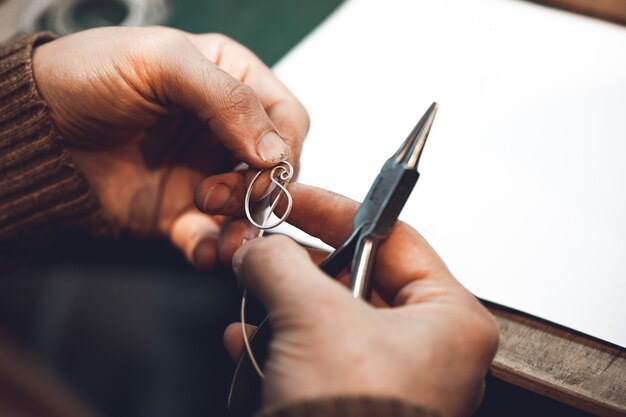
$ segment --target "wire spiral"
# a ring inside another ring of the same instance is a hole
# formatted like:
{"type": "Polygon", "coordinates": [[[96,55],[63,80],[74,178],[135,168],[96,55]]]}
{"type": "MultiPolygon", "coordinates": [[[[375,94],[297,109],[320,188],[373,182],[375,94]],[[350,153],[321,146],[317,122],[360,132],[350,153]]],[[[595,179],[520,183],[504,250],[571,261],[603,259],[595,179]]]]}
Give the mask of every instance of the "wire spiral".
{"type": "MultiPolygon", "coordinates": [[[[259,178],[266,170],[259,171],[253,178],[247,190],[244,202],[245,213],[250,223],[259,229],[259,238],[263,235],[264,231],[275,228],[284,222],[290,214],[293,204],[293,200],[291,195],[287,189],[287,185],[293,177],[294,173],[294,168],[290,163],[285,161],[280,163],[272,168],[270,172],[270,184],[260,200],[267,198],[278,188],[279,192],[273,200],[270,197],[270,202],[268,206],[268,210],[262,223],[258,223],[252,215],[250,207],[250,202],[252,191],[259,178]],[[283,195],[287,197],[287,206],[285,212],[273,223],[267,224],[277,205],[283,195]]],[[[264,374],[259,365],[252,351],[246,331],[245,310],[247,294],[247,290],[245,288],[242,295],[241,310],[241,329],[245,347],[251,362],[257,373],[261,379],[265,379],[264,374]]]]}
{"type": "Polygon", "coordinates": [[[261,224],[257,222],[251,214],[250,203],[251,196],[254,186],[259,178],[266,170],[259,171],[253,178],[248,188],[245,196],[244,205],[246,215],[250,223],[262,231],[272,229],[278,226],[284,222],[290,213],[293,203],[292,197],[288,191],[286,186],[292,178],[294,173],[294,167],[288,162],[283,162],[271,168],[270,176],[271,184],[266,191],[261,197],[260,200],[267,198],[275,189],[274,185],[280,189],[279,193],[269,205],[269,212],[261,224]],[[267,223],[278,203],[283,195],[287,197],[287,208],[284,214],[274,223],[268,225],[267,223]]]}

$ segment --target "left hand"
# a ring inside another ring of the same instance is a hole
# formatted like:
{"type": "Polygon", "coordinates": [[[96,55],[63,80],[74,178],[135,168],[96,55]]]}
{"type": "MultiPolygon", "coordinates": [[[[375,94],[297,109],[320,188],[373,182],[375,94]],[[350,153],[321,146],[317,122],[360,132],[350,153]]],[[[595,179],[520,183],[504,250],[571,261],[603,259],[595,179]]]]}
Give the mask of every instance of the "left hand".
{"type": "Polygon", "coordinates": [[[243,239],[254,237],[254,230],[243,220],[223,222],[223,217],[203,214],[193,204],[195,186],[205,177],[214,192],[209,196],[205,187],[201,204],[206,212],[241,203],[232,198],[233,190],[241,190],[245,185],[245,173],[231,171],[241,161],[254,168],[266,168],[285,158],[297,164],[309,123],[307,114],[302,105],[255,55],[237,42],[218,34],[194,35],[170,28],[116,28],[94,29],[58,39],[37,47],[33,59],[36,84],[48,106],[55,126],[67,144],[74,159],[96,192],[107,215],[121,228],[134,234],[166,236],[199,268],[208,268],[221,261],[227,265],[243,239]]]}

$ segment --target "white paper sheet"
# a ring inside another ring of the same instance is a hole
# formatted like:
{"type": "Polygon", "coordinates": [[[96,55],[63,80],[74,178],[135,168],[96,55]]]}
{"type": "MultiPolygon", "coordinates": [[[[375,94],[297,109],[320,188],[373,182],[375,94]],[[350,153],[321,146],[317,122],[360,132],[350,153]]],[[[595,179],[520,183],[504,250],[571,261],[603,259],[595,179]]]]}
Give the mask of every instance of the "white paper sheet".
{"type": "Polygon", "coordinates": [[[398,147],[430,103],[437,100],[441,106],[420,164],[421,178],[401,217],[419,230],[443,257],[456,277],[477,296],[526,312],[625,347],[626,343],[626,28],[609,23],[516,0],[350,0],[275,67],[278,74],[310,110],[312,125],[303,156],[300,182],[326,187],[361,201],[385,159],[398,147]]]}

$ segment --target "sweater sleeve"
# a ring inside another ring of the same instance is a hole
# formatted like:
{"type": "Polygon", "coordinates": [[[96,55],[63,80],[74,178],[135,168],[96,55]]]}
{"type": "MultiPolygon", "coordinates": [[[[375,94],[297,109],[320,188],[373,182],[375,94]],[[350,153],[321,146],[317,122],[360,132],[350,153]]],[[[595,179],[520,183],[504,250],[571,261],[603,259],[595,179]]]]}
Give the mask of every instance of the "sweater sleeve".
{"type": "Polygon", "coordinates": [[[112,230],[103,213],[98,200],[82,173],[77,169],[55,130],[45,102],[38,92],[33,73],[32,56],[35,46],[54,39],[50,34],[35,34],[0,46],[0,249],[4,255],[20,240],[31,241],[60,232],[85,232],[96,235],[107,234],[112,230]]]}
{"type": "Polygon", "coordinates": [[[439,413],[411,403],[404,402],[398,399],[363,396],[348,396],[344,397],[330,397],[299,402],[273,407],[266,408],[257,413],[254,417],[384,417],[440,417],[439,413]]]}

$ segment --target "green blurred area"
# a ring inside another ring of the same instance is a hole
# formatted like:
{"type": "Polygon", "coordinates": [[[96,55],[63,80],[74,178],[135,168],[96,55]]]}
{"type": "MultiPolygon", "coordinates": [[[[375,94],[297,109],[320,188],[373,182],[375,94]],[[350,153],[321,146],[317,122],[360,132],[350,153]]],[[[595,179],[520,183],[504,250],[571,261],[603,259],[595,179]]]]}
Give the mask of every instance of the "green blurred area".
{"type": "Polygon", "coordinates": [[[250,48],[268,65],[273,65],[298,42],[330,14],[344,0],[323,0],[305,1],[283,0],[172,0],[172,14],[169,25],[194,33],[207,32],[219,32],[230,36],[250,48]]]}

